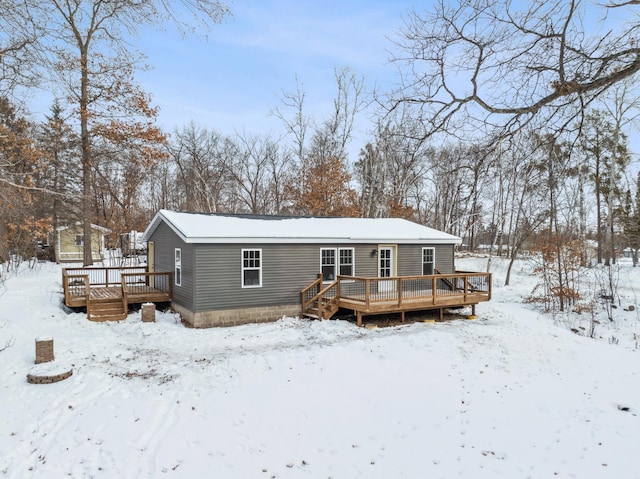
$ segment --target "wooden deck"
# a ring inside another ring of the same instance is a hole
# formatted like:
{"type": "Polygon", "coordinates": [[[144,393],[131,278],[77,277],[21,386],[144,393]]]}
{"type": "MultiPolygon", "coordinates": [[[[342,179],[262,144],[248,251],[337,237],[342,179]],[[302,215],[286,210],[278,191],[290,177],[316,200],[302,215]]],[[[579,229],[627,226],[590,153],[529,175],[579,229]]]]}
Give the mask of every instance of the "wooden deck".
{"type": "Polygon", "coordinates": [[[374,278],[339,276],[337,280],[329,284],[324,284],[321,277],[301,291],[302,310],[304,315],[315,318],[324,319],[332,317],[340,308],[352,310],[356,316],[358,325],[362,325],[362,316],[390,313],[400,313],[404,322],[405,311],[414,311],[438,309],[442,318],[443,309],[471,306],[473,316],[477,303],[491,300],[491,273],[459,272],[452,274],[440,274],[421,276],[410,276],[383,278],[374,278]]]}
{"type": "Polygon", "coordinates": [[[119,320],[123,319],[127,316],[129,305],[150,302],[169,302],[171,298],[172,286],[171,273],[165,272],[147,272],[145,267],[122,267],[120,268],[70,268],[62,270],[62,280],[65,306],[76,308],[86,308],[89,319],[96,321],[119,320]]]}

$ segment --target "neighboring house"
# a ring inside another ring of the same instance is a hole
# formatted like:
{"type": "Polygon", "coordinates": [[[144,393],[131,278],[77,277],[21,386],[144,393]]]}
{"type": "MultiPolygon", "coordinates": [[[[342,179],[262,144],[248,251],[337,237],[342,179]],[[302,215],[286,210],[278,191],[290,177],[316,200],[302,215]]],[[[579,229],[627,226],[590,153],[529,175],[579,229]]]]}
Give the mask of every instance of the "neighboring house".
{"type": "Polygon", "coordinates": [[[304,218],[269,216],[201,214],[161,210],[155,215],[142,237],[148,244],[149,271],[172,271],[173,275],[172,307],[192,326],[203,327],[280,319],[284,315],[299,315],[301,311],[301,290],[322,275],[326,285],[335,280],[338,275],[376,278],[384,277],[431,275],[437,272],[454,274],[454,246],[460,243],[460,238],[403,219],[337,218],[304,218]]]}
{"type": "MultiPolygon", "coordinates": [[[[82,222],[77,222],[71,225],[58,227],[56,231],[56,262],[60,263],[71,262],[82,262],[84,253],[84,234],[82,222]]],[[[105,246],[104,236],[112,232],[108,229],[97,225],[91,224],[92,235],[91,239],[92,249],[92,257],[94,261],[103,261],[103,253],[105,246]]]]}

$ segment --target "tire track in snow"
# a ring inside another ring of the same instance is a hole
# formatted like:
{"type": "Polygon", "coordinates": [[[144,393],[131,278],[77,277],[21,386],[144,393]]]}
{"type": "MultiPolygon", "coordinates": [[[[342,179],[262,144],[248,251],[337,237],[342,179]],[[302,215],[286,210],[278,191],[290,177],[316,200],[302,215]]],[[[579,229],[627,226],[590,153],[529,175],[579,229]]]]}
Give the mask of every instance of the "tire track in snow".
{"type": "Polygon", "coordinates": [[[60,465],[51,463],[56,460],[49,455],[55,449],[62,430],[74,421],[85,411],[92,407],[95,401],[105,395],[110,388],[107,383],[87,393],[86,382],[80,382],[80,387],[76,387],[66,395],[62,388],[58,388],[58,394],[52,394],[46,398],[51,401],[44,413],[31,420],[19,434],[20,442],[3,454],[2,463],[0,463],[0,471],[8,478],[22,479],[35,474],[41,469],[49,469],[60,465]],[[81,398],[81,402],[76,402],[75,398],[81,398]]]}
{"type": "MultiPolygon", "coordinates": [[[[174,398],[160,401],[161,407],[154,409],[152,418],[147,425],[143,424],[145,431],[134,443],[130,449],[130,452],[125,461],[119,461],[125,470],[120,471],[122,477],[149,477],[158,472],[167,472],[166,468],[162,470],[158,471],[159,451],[162,444],[169,434],[172,428],[178,421],[180,417],[177,410],[180,406],[180,402],[174,398]],[[135,470],[135,474],[130,473],[135,470]]],[[[175,467],[180,464],[179,459],[175,467]]]]}

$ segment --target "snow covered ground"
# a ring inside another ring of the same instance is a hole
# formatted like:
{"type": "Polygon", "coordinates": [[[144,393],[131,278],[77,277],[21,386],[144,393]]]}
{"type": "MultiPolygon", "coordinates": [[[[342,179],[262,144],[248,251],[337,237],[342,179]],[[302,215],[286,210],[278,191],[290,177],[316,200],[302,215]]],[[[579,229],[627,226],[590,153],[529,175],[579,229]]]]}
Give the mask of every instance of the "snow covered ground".
{"type": "MultiPolygon", "coordinates": [[[[84,314],[65,314],[60,308],[60,268],[48,263],[10,277],[0,289],[0,349],[10,338],[15,342],[0,354],[0,477],[13,478],[345,478],[549,478],[639,478],[640,474],[640,318],[625,305],[636,305],[634,286],[640,279],[640,270],[624,264],[620,272],[621,308],[614,310],[615,322],[601,321],[594,340],[569,331],[585,325],[547,317],[522,301],[535,282],[525,261],[516,266],[510,287],[503,287],[506,264],[494,259],[494,299],[477,307],[478,319],[415,324],[375,329],[360,328],[346,321],[311,321],[287,318],[275,323],[203,330],[185,329],[172,313],[157,313],[157,323],[142,323],[138,312],[121,323],[103,324],[88,322],[84,314]],[[55,340],[56,368],[73,367],[72,377],[51,385],[27,384],[26,375],[34,366],[36,338],[49,336],[55,340]]],[[[468,258],[458,261],[459,269],[484,271],[486,260],[468,258]]]]}

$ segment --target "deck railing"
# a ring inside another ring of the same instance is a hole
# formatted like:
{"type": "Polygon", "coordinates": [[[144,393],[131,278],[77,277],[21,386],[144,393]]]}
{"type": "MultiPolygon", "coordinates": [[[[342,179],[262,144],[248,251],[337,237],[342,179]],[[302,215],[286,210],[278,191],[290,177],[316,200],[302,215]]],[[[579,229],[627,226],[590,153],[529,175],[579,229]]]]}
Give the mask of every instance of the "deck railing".
{"type": "Polygon", "coordinates": [[[383,277],[338,276],[337,280],[329,284],[323,284],[321,275],[301,291],[302,313],[323,319],[325,311],[330,318],[340,306],[357,312],[360,326],[362,314],[373,314],[392,311],[401,311],[404,319],[404,311],[409,310],[441,308],[449,306],[473,305],[491,299],[491,273],[466,272],[456,271],[456,273],[413,276],[383,277]]]}
{"type": "Polygon", "coordinates": [[[172,291],[172,272],[147,272],[145,267],[134,266],[131,267],[66,268],[62,270],[62,282],[65,302],[68,306],[77,298],[88,298],[93,288],[117,288],[122,290],[123,302],[127,302],[129,296],[133,297],[152,294],[159,294],[166,293],[170,298],[172,291]]]}
{"type": "Polygon", "coordinates": [[[400,308],[405,301],[418,301],[427,302],[435,305],[450,298],[462,298],[464,302],[475,297],[482,296],[484,300],[489,300],[491,296],[491,273],[457,272],[453,274],[443,274],[419,276],[409,276],[377,278],[350,276],[338,276],[340,299],[349,300],[363,304],[368,308],[372,303],[391,302],[397,303],[400,308]]]}
{"type": "Polygon", "coordinates": [[[63,282],[63,286],[65,283],[64,278],[79,275],[88,276],[90,286],[103,287],[121,286],[121,275],[128,273],[146,273],[146,267],[142,266],[124,266],[122,267],[98,267],[76,268],[65,268],[62,270],[63,282]]]}
{"type": "Polygon", "coordinates": [[[65,274],[63,269],[63,288],[65,296],[65,300],[69,297],[79,297],[84,296],[88,293],[90,286],[89,276],[85,274],[65,274]]]}
{"type": "Polygon", "coordinates": [[[129,294],[141,294],[147,292],[150,286],[151,287],[159,291],[170,293],[172,292],[172,288],[171,273],[163,272],[145,272],[141,273],[123,273],[121,276],[121,281],[124,288],[125,284],[129,294]]]}
{"type": "Polygon", "coordinates": [[[313,302],[322,288],[322,274],[318,274],[318,278],[301,290],[301,301],[302,311],[305,312],[310,306],[313,302]]]}

